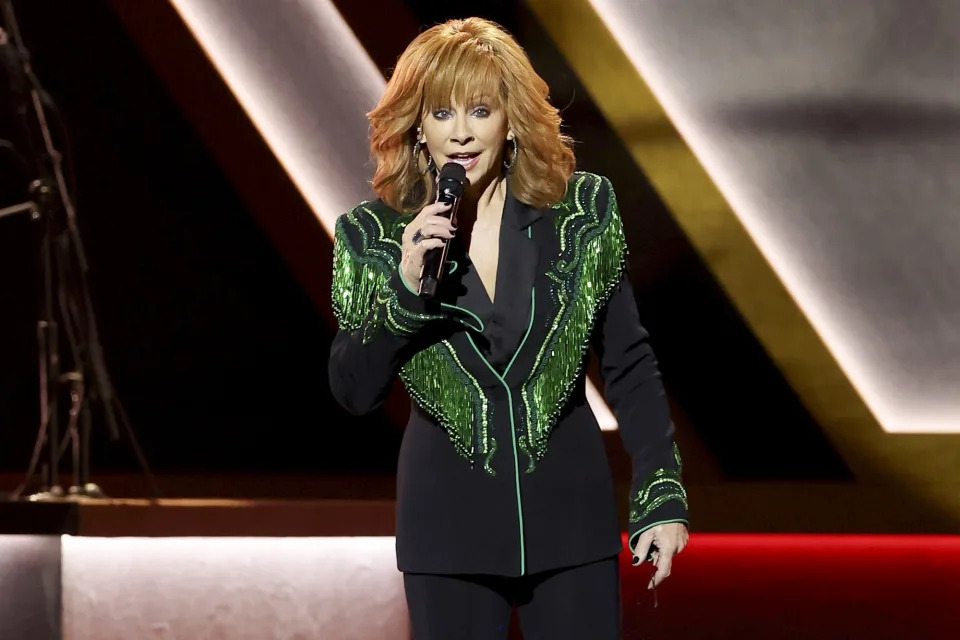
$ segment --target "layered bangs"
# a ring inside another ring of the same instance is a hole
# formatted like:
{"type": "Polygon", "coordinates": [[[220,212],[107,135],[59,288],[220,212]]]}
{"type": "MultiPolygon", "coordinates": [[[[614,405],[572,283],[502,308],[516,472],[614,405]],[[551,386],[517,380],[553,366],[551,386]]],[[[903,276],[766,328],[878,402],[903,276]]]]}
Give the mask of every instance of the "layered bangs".
{"type": "Polygon", "coordinates": [[[491,109],[505,106],[507,93],[502,62],[489,47],[473,38],[464,40],[452,39],[443,43],[434,56],[424,77],[422,100],[423,114],[438,108],[451,108],[453,102],[465,108],[481,102],[491,109]]]}

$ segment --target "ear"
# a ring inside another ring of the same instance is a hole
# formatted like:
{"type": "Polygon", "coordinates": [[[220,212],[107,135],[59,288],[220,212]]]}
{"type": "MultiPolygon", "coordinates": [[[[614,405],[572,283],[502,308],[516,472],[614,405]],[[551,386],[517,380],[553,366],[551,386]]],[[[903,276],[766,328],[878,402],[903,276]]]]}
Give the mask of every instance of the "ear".
{"type": "Polygon", "coordinates": [[[507,131],[506,140],[511,141],[515,140],[515,135],[512,129],[507,131]]]}

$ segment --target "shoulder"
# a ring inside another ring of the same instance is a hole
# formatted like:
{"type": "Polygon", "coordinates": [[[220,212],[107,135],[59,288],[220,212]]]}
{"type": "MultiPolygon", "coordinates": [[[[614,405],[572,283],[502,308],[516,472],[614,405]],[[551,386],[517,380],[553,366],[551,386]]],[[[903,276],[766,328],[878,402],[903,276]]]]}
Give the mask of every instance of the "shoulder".
{"type": "Polygon", "coordinates": [[[398,212],[379,200],[362,202],[337,218],[335,230],[335,241],[346,242],[359,254],[384,244],[389,245],[396,244],[398,249],[403,229],[412,216],[398,212]]]}
{"type": "Polygon", "coordinates": [[[606,177],[601,175],[583,171],[578,171],[573,173],[568,182],[567,190],[562,200],[555,208],[572,212],[586,212],[599,219],[603,220],[612,215],[617,216],[616,198],[611,181],[606,177]]]}
{"type": "Polygon", "coordinates": [[[557,226],[562,236],[579,239],[581,243],[595,243],[600,249],[613,255],[625,254],[626,247],[622,221],[611,181],[604,176],[587,172],[578,171],[571,176],[566,193],[561,203],[554,207],[557,214],[557,226]]]}
{"type": "Polygon", "coordinates": [[[362,202],[337,218],[335,229],[335,254],[351,258],[362,263],[374,264],[383,269],[389,270],[399,263],[401,252],[401,241],[403,229],[412,216],[398,212],[379,200],[362,202]]]}
{"type": "Polygon", "coordinates": [[[338,232],[345,231],[349,233],[355,230],[375,232],[373,237],[390,237],[397,226],[403,227],[409,220],[410,216],[398,212],[379,200],[361,202],[348,211],[337,218],[336,227],[338,232]]]}

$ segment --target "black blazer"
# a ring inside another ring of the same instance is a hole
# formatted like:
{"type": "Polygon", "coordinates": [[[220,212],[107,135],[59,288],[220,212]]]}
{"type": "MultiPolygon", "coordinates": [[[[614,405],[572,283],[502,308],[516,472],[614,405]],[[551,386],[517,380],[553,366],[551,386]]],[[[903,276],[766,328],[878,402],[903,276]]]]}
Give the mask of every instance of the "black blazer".
{"type": "Polygon", "coordinates": [[[633,463],[630,515],[631,544],[647,528],[663,522],[687,522],[687,506],[667,403],[648,335],[640,323],[625,266],[626,248],[613,190],[607,179],[583,172],[573,175],[563,201],[541,210],[518,201],[508,190],[501,225],[495,303],[491,303],[467,256],[454,240],[438,300],[426,301],[407,288],[398,272],[401,233],[413,216],[398,213],[381,202],[364,203],[338,219],[335,247],[333,305],[341,327],[332,345],[328,371],[333,395],[353,414],[369,413],[385,399],[395,375],[403,377],[411,397],[411,413],[400,451],[397,481],[397,557],[400,571],[431,573],[477,573],[515,576],[584,563],[617,554],[621,549],[613,485],[601,433],[585,398],[585,367],[589,345],[598,353],[606,393],[633,463]]]}

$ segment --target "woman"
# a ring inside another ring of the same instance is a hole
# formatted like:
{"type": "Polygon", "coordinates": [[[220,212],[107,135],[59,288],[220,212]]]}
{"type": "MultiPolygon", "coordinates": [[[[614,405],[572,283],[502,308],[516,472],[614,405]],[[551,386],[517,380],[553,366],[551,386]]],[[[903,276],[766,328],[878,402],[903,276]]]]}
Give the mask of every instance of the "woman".
{"type": "Polygon", "coordinates": [[[600,431],[585,398],[585,363],[590,345],[598,352],[606,393],[633,461],[629,541],[635,565],[648,556],[657,567],[650,588],[669,576],[673,556],[686,545],[686,498],[667,405],[653,353],[640,323],[625,267],[626,245],[610,181],[588,173],[575,173],[570,139],[560,133],[560,114],[547,102],[548,89],[518,44],[496,24],[475,18],[451,21],[422,32],[404,52],[380,102],[370,114],[372,153],[378,164],[372,187],[381,198],[360,205],[338,220],[335,243],[333,304],[340,326],[329,360],[331,387],[340,404],[359,415],[380,405],[398,373],[412,397],[410,418],[401,447],[397,479],[397,551],[415,638],[504,638],[513,605],[528,638],[619,638],[619,578],[617,556],[621,548],[613,486],[600,431]],[[454,227],[434,195],[437,169],[452,161],[466,169],[467,185],[454,227]],[[449,244],[447,268],[435,299],[416,295],[425,252],[449,244]]]}

